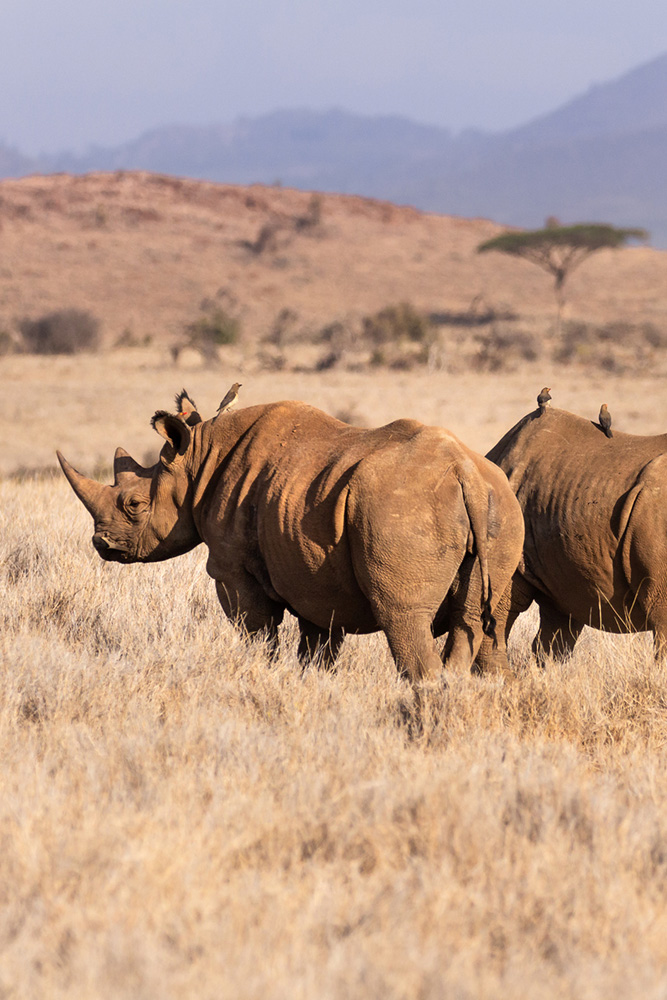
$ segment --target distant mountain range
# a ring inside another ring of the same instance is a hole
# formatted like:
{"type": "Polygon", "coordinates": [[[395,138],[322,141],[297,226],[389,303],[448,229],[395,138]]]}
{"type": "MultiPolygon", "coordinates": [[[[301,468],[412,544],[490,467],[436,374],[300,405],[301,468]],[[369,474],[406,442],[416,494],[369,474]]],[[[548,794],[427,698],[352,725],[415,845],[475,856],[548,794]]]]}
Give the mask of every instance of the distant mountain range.
{"type": "Polygon", "coordinates": [[[91,148],[85,155],[63,154],[31,160],[13,148],[0,146],[0,178],[61,171],[80,173],[96,170],[136,169],[231,183],[280,183],[291,187],[364,195],[412,205],[427,211],[471,217],[482,216],[510,226],[540,227],[547,216],[555,216],[563,222],[600,221],[649,229],[653,245],[667,247],[667,53],[613,81],[598,85],[560,108],[517,129],[498,133],[471,131],[456,134],[441,128],[424,126],[400,117],[365,117],[341,111],[284,110],[227,125],[205,127],[177,126],[158,128],[116,148],[91,148]]]}

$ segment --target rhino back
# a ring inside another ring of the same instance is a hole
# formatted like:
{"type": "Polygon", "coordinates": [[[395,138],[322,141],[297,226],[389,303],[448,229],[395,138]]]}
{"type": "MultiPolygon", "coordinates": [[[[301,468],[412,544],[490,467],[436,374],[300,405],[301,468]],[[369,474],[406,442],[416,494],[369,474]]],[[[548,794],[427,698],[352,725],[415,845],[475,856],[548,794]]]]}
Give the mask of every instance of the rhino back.
{"type": "Polygon", "coordinates": [[[620,598],[619,589],[623,589],[617,555],[620,540],[627,526],[630,495],[643,470],[654,458],[667,450],[667,436],[648,437],[617,433],[609,440],[596,424],[561,410],[552,409],[540,414],[538,410],[524,418],[488,453],[488,457],[503,469],[524,513],[526,534],[524,549],[523,572],[528,580],[553,598],[562,610],[586,620],[601,597],[610,603],[610,615],[620,598]]]}

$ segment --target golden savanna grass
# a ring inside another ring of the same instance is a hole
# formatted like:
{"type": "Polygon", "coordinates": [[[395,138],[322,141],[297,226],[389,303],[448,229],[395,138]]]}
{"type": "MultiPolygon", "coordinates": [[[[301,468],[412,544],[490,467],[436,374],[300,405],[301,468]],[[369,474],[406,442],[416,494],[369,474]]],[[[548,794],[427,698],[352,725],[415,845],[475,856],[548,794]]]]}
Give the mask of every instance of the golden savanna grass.
{"type": "Polygon", "coordinates": [[[667,989],[667,669],[653,662],[646,636],[610,638],[587,632],[571,661],[539,671],[526,653],[535,619],[521,622],[511,645],[517,681],[457,676],[433,700],[424,735],[415,738],[406,721],[411,691],[397,676],[382,636],[346,639],[337,674],[299,671],[294,624],[284,628],[278,660],[271,666],[262,642],[250,643],[219,613],[200,550],[164,565],[123,567],[103,564],[90,547],[91,520],[62,481],[0,482],[0,659],[0,778],[0,996],[103,998],[311,998],[662,997],[667,989]]]}

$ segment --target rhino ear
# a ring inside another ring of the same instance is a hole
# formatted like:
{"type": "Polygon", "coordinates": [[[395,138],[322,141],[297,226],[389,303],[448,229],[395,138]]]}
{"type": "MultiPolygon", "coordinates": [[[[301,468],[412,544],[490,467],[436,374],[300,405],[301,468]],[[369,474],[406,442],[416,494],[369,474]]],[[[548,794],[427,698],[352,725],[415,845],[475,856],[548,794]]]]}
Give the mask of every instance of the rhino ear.
{"type": "Polygon", "coordinates": [[[184,455],[189,446],[191,438],[190,428],[180,416],[175,416],[166,411],[157,411],[151,421],[153,427],[171,446],[174,450],[175,454],[180,456],[184,455]]]}
{"type": "Polygon", "coordinates": [[[177,414],[183,418],[190,427],[194,426],[202,421],[196,404],[185,388],[175,396],[176,410],[177,414]]]}

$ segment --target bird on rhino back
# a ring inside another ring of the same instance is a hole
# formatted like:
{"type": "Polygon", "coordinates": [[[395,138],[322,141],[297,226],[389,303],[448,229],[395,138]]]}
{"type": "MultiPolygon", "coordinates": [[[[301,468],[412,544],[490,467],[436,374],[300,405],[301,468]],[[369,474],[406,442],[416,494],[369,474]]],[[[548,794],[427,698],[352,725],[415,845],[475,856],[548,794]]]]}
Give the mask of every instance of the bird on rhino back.
{"type": "MultiPolygon", "coordinates": [[[[65,476],[94,520],[93,545],[103,559],[125,563],[163,560],[183,553],[203,542],[208,548],[207,572],[214,579],[220,604],[230,619],[240,618],[251,636],[265,629],[273,643],[286,610],[297,616],[300,630],[299,657],[305,661],[315,656],[329,666],[335,659],[345,633],[384,631],[399,671],[417,684],[440,678],[443,664],[433,637],[448,633],[443,653],[445,665],[458,670],[471,667],[485,632],[493,636],[493,611],[517,566],[524,538],[521,511],[504,474],[495,465],[471,451],[447,431],[405,419],[371,430],[352,427],[302,402],[285,402],[221,411],[211,420],[199,421],[190,396],[178,396],[179,414],[157,411],[151,423],[165,441],[157,464],[144,469],[122,449],[116,449],[112,487],[83,477],[58,453],[65,476]]],[[[494,668],[506,666],[504,641],[500,635],[487,660],[494,668]]]]}

